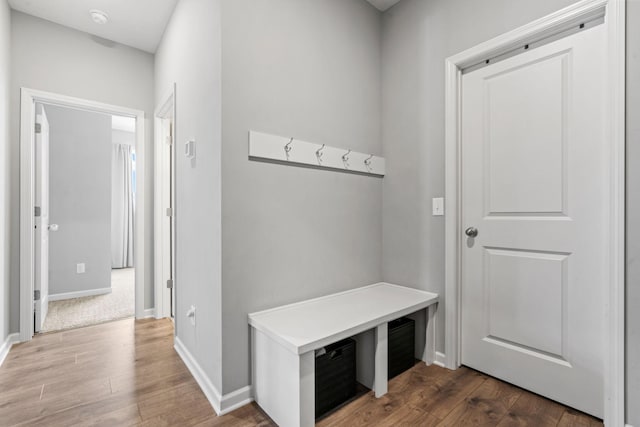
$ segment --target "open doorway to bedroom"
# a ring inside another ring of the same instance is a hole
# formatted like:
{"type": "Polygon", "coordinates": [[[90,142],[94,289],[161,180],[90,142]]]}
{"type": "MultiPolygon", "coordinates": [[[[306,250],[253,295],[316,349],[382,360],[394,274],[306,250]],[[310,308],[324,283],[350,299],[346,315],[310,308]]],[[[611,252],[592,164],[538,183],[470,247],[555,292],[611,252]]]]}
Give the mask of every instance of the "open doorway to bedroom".
{"type": "Polygon", "coordinates": [[[36,103],[35,162],[35,187],[36,219],[34,242],[35,263],[34,267],[35,305],[34,332],[46,332],[70,329],[135,316],[134,230],[135,224],[136,172],[136,118],[127,117],[63,106],[36,103]]]}

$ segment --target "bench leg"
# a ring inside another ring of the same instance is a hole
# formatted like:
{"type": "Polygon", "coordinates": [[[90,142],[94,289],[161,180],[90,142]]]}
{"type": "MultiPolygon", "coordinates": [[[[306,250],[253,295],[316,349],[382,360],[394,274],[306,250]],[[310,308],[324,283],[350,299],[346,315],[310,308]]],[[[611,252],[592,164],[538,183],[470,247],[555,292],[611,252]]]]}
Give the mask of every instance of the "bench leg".
{"type": "Polygon", "coordinates": [[[254,393],[254,397],[259,406],[281,427],[313,427],[315,423],[315,355],[313,351],[298,355],[291,352],[258,330],[252,328],[252,374],[254,393]]]}
{"type": "Polygon", "coordinates": [[[384,323],[376,327],[375,332],[375,363],[374,388],[376,399],[386,394],[388,389],[388,323],[384,323]]]}
{"type": "Polygon", "coordinates": [[[299,360],[300,378],[299,402],[300,424],[301,427],[311,427],[315,426],[315,351],[310,351],[301,355],[299,360]]]}
{"type": "Polygon", "coordinates": [[[436,331],[435,326],[435,322],[437,310],[437,304],[432,304],[426,308],[426,329],[425,352],[425,361],[426,365],[430,365],[434,363],[436,359],[436,354],[435,337],[436,331]]]}

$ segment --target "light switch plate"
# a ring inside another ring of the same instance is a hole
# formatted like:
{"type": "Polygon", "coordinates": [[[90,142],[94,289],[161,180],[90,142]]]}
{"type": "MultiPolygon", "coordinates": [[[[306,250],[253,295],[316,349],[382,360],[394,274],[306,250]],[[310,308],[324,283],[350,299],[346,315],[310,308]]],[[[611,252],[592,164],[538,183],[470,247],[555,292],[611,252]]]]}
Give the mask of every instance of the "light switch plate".
{"type": "Polygon", "coordinates": [[[86,269],[85,268],[85,263],[78,263],[77,266],[77,270],[76,268],[77,274],[81,274],[85,273],[86,269]]]}
{"type": "Polygon", "coordinates": [[[432,201],[432,212],[433,216],[443,216],[444,214],[444,198],[440,197],[441,198],[433,198],[432,201]]]}

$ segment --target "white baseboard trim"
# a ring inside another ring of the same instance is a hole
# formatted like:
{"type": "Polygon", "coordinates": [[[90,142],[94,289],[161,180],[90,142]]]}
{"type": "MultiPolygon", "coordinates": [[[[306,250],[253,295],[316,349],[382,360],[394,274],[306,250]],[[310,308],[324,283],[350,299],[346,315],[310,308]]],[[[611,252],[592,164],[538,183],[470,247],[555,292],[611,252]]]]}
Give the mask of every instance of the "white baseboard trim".
{"type": "Polygon", "coordinates": [[[156,316],[156,312],[155,308],[151,308],[149,309],[145,309],[142,318],[146,319],[147,318],[155,318],[156,316]]]}
{"type": "Polygon", "coordinates": [[[214,386],[204,371],[178,337],[174,336],[174,348],[185,364],[209,401],[215,412],[219,415],[221,412],[220,405],[222,398],[221,394],[214,386]]]}
{"type": "Polygon", "coordinates": [[[632,425],[628,424],[626,424],[625,427],[634,427],[632,425]]]}
{"type": "Polygon", "coordinates": [[[231,393],[226,394],[222,396],[219,415],[224,415],[250,403],[254,400],[252,396],[252,386],[246,386],[231,393]]]}
{"type": "Polygon", "coordinates": [[[434,362],[435,365],[441,367],[445,368],[445,363],[446,357],[444,353],[440,352],[436,352],[436,358],[434,362]]]}
{"type": "Polygon", "coordinates": [[[19,336],[18,332],[13,334],[9,334],[4,341],[0,346],[0,366],[1,366],[9,353],[10,350],[13,345],[14,344],[19,342],[19,336]]]}
{"type": "Polygon", "coordinates": [[[174,337],[174,348],[185,364],[218,415],[224,415],[252,402],[253,400],[251,386],[247,386],[222,396],[212,383],[204,371],[178,337],[174,337]]]}
{"type": "Polygon", "coordinates": [[[72,292],[53,294],[49,294],[49,301],[55,301],[71,299],[90,296],[94,296],[108,294],[112,292],[112,288],[101,288],[97,289],[93,289],[89,290],[72,292]]]}

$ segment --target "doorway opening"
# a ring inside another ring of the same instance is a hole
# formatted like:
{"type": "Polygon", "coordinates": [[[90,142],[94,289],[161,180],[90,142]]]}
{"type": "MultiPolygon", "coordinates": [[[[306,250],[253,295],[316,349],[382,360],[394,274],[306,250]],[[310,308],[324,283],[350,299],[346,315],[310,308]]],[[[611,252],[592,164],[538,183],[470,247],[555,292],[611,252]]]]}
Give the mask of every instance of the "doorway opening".
{"type": "Polygon", "coordinates": [[[48,332],[70,329],[135,316],[135,277],[133,244],[136,183],[135,118],[88,111],[36,102],[35,165],[35,188],[36,220],[34,245],[35,257],[35,314],[34,332],[48,332]]]}
{"type": "Polygon", "coordinates": [[[144,112],[22,88],[21,123],[21,276],[20,341],[29,341],[34,333],[69,329],[133,316],[144,317],[144,145],[144,112]]]}

